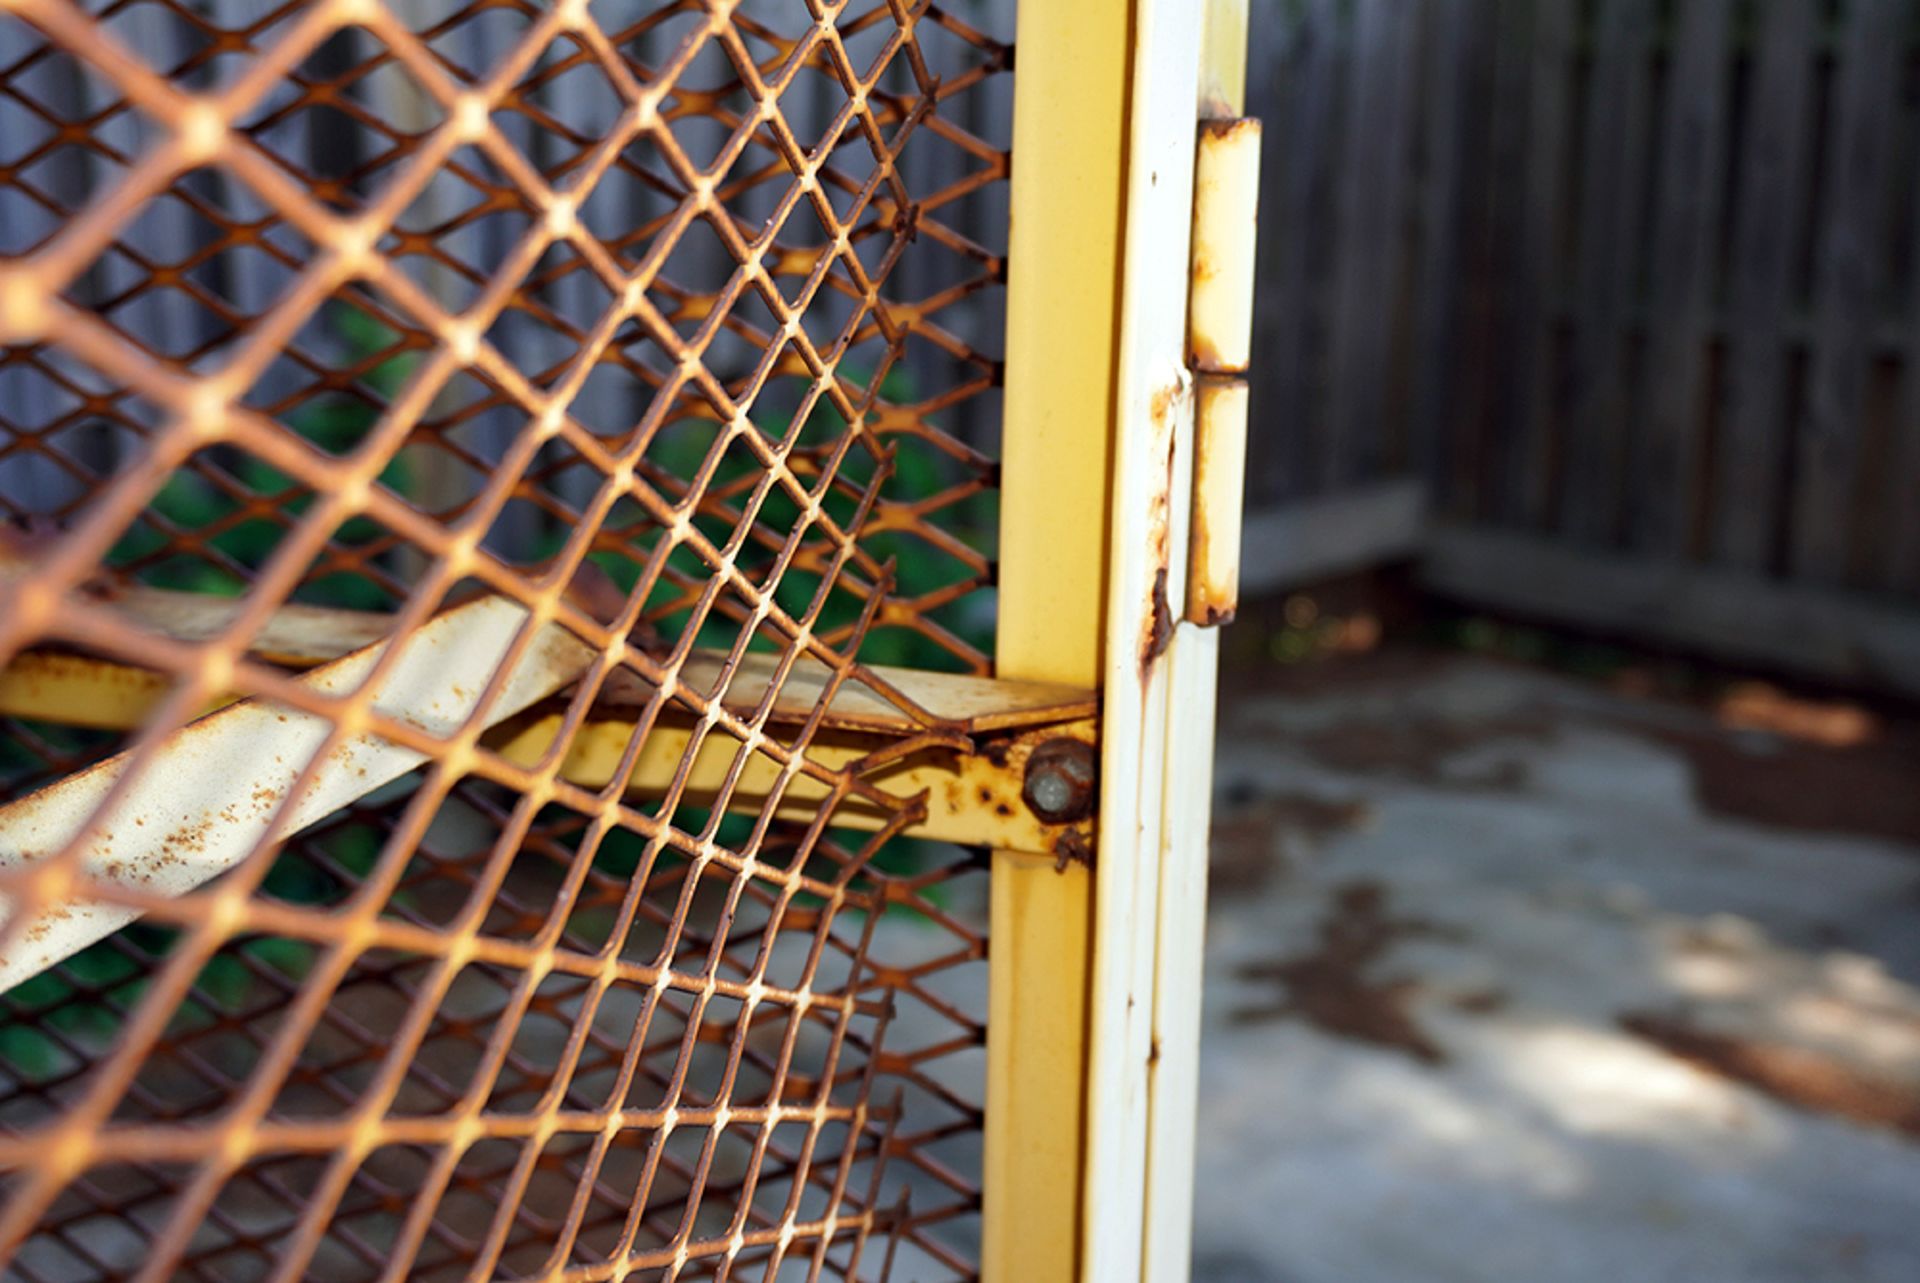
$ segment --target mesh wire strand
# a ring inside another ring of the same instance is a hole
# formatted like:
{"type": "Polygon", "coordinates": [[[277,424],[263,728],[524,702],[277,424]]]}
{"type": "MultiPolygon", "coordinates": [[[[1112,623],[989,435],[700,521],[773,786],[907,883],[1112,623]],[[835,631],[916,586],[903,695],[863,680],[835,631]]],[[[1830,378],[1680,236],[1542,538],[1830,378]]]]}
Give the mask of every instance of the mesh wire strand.
{"type": "Polygon", "coordinates": [[[213,699],[241,697],[328,720],[303,780],[352,733],[412,746],[422,763],[177,898],[94,877],[113,800],[48,858],[0,864],[1,958],[36,918],[82,902],[130,905],[141,919],[0,995],[0,1275],[36,1282],[104,1279],[723,1279],[975,1277],[985,952],[982,854],[897,838],[917,812],[816,751],[821,722],[727,703],[725,687],[756,655],[783,674],[798,660],[882,691],[933,741],[942,731],[864,667],[875,660],[985,674],[990,587],[1005,150],[994,142],[1011,52],[948,12],[908,0],[705,2],[0,0],[0,514],[9,522],[0,595],[0,658],[80,653],[159,674],[157,703],[130,731],[0,718],[0,775],[10,801],[111,758],[136,782],[213,699]],[[584,673],[522,717],[562,714],[560,742],[533,763],[504,756],[487,711],[504,675],[450,735],[399,724],[372,707],[378,680],[325,700],[256,644],[286,606],[354,613],[394,639],[489,595],[526,609],[517,656],[549,620],[596,656],[584,673]],[[668,726],[724,746],[735,767],[711,795],[584,786],[564,771],[569,745],[620,683],[642,691],[625,760],[668,726]],[[136,627],[123,603],[151,589],[228,605],[188,639],[136,627]],[[773,814],[795,780],[822,797],[810,823],[773,814]],[[751,760],[780,775],[764,803],[738,792],[751,760]],[[837,822],[854,804],[883,815],[878,833],[837,822]]]}

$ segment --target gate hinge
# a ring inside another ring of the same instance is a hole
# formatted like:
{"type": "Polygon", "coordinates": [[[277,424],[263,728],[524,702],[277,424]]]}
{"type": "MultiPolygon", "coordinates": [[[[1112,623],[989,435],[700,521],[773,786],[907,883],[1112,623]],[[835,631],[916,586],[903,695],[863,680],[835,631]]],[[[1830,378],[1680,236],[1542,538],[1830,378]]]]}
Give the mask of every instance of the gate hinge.
{"type": "Polygon", "coordinates": [[[1261,127],[1259,119],[1242,117],[1200,121],[1196,158],[1190,280],[1188,361],[1195,385],[1195,405],[1192,525],[1184,618],[1198,626],[1210,626],[1230,621],[1237,607],[1248,404],[1247,371],[1250,360],[1261,127]]]}

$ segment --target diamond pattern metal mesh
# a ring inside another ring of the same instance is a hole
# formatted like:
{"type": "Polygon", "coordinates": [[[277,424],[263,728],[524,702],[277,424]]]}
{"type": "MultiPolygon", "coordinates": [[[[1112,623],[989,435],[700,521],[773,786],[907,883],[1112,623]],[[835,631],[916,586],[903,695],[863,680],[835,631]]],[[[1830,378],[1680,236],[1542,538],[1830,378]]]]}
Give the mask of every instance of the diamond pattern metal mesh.
{"type": "Polygon", "coordinates": [[[924,0],[615,3],[610,0],[0,0],[0,711],[0,1275],[21,1280],[974,1278],[985,977],[983,855],[898,836],[918,812],[864,778],[877,760],[954,737],[866,664],[988,672],[998,326],[1008,49],[924,0]],[[868,756],[823,753],[827,703],[849,685],[879,692],[911,731],[868,756]]]}

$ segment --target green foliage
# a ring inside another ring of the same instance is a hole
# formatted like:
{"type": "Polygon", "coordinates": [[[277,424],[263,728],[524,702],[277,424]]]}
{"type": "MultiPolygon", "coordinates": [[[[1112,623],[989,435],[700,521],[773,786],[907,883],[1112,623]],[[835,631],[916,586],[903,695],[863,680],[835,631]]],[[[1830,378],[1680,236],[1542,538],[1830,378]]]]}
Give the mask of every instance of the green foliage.
{"type": "MultiPolygon", "coordinates": [[[[122,534],[105,559],[110,567],[134,567],[140,580],[153,586],[231,597],[242,594],[251,575],[261,569],[286,535],[286,525],[262,517],[240,517],[249,497],[270,499],[287,520],[295,519],[310,508],[314,497],[273,466],[246,452],[224,447],[174,472],[154,495],[147,510],[162,523],[144,517],[122,534]],[[169,552],[168,528],[211,533],[204,542],[221,560],[169,552]]],[[[286,427],[329,454],[346,454],[359,445],[378,420],[380,406],[397,394],[418,364],[419,353],[399,349],[402,335],[362,310],[336,302],[325,313],[342,369],[369,366],[358,382],[368,391],[330,392],[313,397],[285,417],[286,427]]],[[[302,597],[316,604],[372,609],[388,605],[386,594],[365,575],[342,574],[304,584],[302,597]]],[[[344,522],[333,538],[344,545],[365,544],[380,536],[379,525],[363,517],[344,522]]],[[[399,455],[382,470],[379,481],[403,497],[413,492],[407,458],[399,455]]]]}

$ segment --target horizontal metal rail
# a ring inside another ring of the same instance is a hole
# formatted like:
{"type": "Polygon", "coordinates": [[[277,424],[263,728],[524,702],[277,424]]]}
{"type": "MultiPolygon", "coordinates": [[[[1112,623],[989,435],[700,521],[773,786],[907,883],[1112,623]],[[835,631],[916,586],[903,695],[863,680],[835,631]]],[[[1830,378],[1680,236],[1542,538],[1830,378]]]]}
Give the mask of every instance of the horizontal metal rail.
{"type": "MultiPolygon", "coordinates": [[[[871,664],[834,690],[821,724],[828,727],[906,736],[935,724],[967,734],[1015,729],[1091,716],[1098,706],[1095,693],[1063,683],[1005,680],[871,664]],[[902,706],[918,709],[924,716],[916,720],[902,706]]],[[[122,662],[56,650],[39,649],[20,652],[0,671],[0,715],[34,718],[69,725],[114,730],[136,729],[172,686],[165,674],[122,662]]],[[[780,656],[754,651],[739,657],[720,692],[730,656],[724,651],[694,649],[678,671],[681,687],[708,690],[728,712],[752,714],[773,690],[772,722],[806,720],[827,690],[834,670],[816,660],[801,656],[779,680],[780,656]]],[[[394,620],[384,613],[289,604],[276,610],[248,647],[252,658],[287,667],[309,668],[386,639],[394,620]]],[[[239,601],[202,594],[142,588],[115,598],[114,607],[131,625],[179,641],[202,641],[219,634],[239,611],[239,601]]],[[[631,669],[609,673],[596,706],[631,709],[651,701],[655,688],[631,669]]],[[[216,699],[212,708],[233,702],[232,695],[216,699]]]]}
{"type": "MultiPolygon", "coordinates": [[[[38,973],[141,916],[143,899],[184,896],[238,863],[263,844],[288,837],[446,752],[400,742],[406,727],[436,741],[466,741],[454,754],[488,750],[515,767],[534,768],[565,742],[559,776],[577,786],[604,790],[623,769],[626,793],[657,797],[673,789],[694,805],[721,800],[728,810],[758,813],[778,790],[778,817],[812,819],[835,789],[714,728],[690,699],[660,701],[658,690],[629,668],[609,673],[584,721],[568,735],[569,711],[542,705],[586,674],[596,652],[566,629],[549,621],[520,642],[531,616],[505,597],[486,597],[449,610],[403,640],[370,707],[385,726],[338,731],[333,718],[258,695],[232,701],[165,738],[116,800],[131,754],[124,752],[0,808],[0,871],[47,859],[80,842],[85,845],[65,891],[46,890],[0,959],[0,990],[38,973]]],[[[833,682],[834,670],[817,660],[695,651],[679,668],[678,689],[709,692],[718,708],[746,720],[819,723],[804,756],[820,777],[850,767],[886,799],[845,798],[833,813],[837,826],[874,831],[897,821],[898,801],[917,801],[921,814],[904,831],[937,839],[1063,856],[1088,849],[1090,819],[1049,824],[1023,798],[1028,759],[1039,744],[1060,738],[1092,742],[1097,696],[1070,686],[877,667],[858,669],[861,681],[833,682]]],[[[110,729],[136,729],[170,689],[165,674],[90,656],[41,651],[21,653],[0,675],[0,713],[110,729]]],[[[386,615],[290,606],[277,613],[259,636],[256,656],[310,669],[298,681],[321,697],[349,697],[370,677],[389,645],[386,615]]],[[[233,603],[196,594],[141,590],[116,603],[139,626],[183,641],[213,636],[233,603]]]]}
{"type": "MultiPolygon", "coordinates": [[[[78,872],[58,863],[66,886],[41,886],[30,921],[15,929],[11,897],[0,896],[10,942],[0,960],[0,990],[38,973],[141,916],[137,903],[88,896],[88,881],[142,896],[181,896],[235,865],[265,843],[284,838],[402,776],[430,757],[424,749],[362,724],[251,697],[197,720],[166,737],[123,788],[133,751],[114,756],[0,808],[0,870],[47,860],[83,842],[78,872]]],[[[444,613],[400,642],[371,702],[371,714],[434,741],[458,740],[531,706],[581,676],[594,653],[575,637],[550,623],[522,641],[530,616],[525,608],[502,597],[487,597],[444,613]]],[[[317,696],[348,699],[363,686],[393,643],[383,640],[314,669],[299,680],[317,696]]]]}

